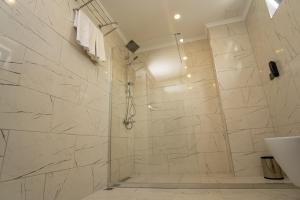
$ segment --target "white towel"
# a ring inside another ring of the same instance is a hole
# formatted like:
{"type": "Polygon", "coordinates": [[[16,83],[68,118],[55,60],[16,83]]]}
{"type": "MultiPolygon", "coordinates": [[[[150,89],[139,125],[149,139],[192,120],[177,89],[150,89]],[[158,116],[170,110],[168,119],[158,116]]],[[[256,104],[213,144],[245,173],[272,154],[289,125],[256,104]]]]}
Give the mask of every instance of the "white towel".
{"type": "Polygon", "coordinates": [[[77,34],[76,39],[78,43],[82,46],[87,49],[89,48],[90,38],[90,25],[91,21],[87,15],[83,12],[80,10],[78,11],[77,12],[77,16],[75,11],[75,16],[74,25],[77,25],[74,27],[77,27],[77,34]]]}
{"type": "Polygon", "coordinates": [[[104,37],[102,32],[89,18],[85,13],[80,10],[75,10],[74,25],[77,29],[77,32],[76,39],[79,44],[84,47],[88,54],[91,58],[92,60],[97,61],[99,60],[104,61],[106,60],[105,48],[104,43],[104,37]]]}
{"type": "Polygon", "coordinates": [[[94,60],[96,59],[96,49],[97,35],[97,31],[98,29],[91,21],[90,26],[90,32],[89,49],[87,51],[88,53],[92,58],[95,57],[94,60]]]}
{"type": "Polygon", "coordinates": [[[78,18],[78,12],[79,12],[76,8],[74,11],[74,22],[73,26],[76,28],[77,28],[78,18]]]}
{"type": "Polygon", "coordinates": [[[101,30],[99,29],[97,29],[97,35],[96,50],[96,57],[97,57],[102,61],[106,61],[105,45],[104,42],[104,36],[101,30]]]}

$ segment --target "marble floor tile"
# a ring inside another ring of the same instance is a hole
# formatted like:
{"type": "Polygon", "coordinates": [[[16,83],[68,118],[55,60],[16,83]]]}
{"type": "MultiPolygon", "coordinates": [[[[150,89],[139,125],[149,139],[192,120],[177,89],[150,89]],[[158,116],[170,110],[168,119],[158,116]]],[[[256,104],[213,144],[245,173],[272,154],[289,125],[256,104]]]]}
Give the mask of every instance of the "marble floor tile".
{"type": "Polygon", "coordinates": [[[160,200],[224,200],[238,200],[242,199],[247,200],[272,200],[276,199],[293,200],[300,200],[300,189],[235,189],[175,189],[145,189],[123,188],[118,188],[108,191],[103,190],[95,193],[83,199],[84,200],[144,200],[153,200],[151,199],[160,200]]]}

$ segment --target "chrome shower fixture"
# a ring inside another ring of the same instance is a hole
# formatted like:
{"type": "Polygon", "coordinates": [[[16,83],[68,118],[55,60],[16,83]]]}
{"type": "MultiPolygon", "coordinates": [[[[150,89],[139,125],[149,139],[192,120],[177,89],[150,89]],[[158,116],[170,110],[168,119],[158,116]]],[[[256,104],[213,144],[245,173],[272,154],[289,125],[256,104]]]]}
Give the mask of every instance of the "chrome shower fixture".
{"type": "Polygon", "coordinates": [[[134,83],[132,82],[127,82],[126,95],[126,110],[125,117],[123,121],[123,123],[128,130],[132,129],[133,127],[134,122],[135,124],[134,118],[136,114],[136,110],[134,100],[133,91],[134,83]]]}

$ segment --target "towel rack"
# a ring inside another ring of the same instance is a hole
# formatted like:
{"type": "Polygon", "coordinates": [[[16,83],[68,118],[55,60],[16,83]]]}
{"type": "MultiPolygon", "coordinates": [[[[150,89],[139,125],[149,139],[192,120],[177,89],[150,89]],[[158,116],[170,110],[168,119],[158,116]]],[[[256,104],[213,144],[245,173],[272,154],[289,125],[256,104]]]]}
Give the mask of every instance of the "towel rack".
{"type": "MultiPolygon", "coordinates": [[[[99,23],[98,25],[101,30],[103,27],[112,26],[112,28],[103,35],[106,36],[118,29],[118,22],[116,22],[112,21],[112,20],[105,11],[103,6],[99,0],[92,0],[84,1],[86,0],[81,0],[82,4],[82,5],[77,8],[75,8],[75,10],[79,10],[86,7],[98,22],[99,23]]],[[[80,0],[76,0],[74,1],[78,1],[80,0]]]]}

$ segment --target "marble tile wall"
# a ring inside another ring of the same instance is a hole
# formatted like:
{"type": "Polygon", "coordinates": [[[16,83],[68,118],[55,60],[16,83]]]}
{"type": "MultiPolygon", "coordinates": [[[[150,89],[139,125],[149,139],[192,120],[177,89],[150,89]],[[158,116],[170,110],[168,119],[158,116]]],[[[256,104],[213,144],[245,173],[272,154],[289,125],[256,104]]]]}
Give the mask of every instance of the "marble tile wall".
{"type": "MultiPolygon", "coordinates": [[[[0,101],[0,199],[23,200],[27,199],[36,200],[78,200],[107,184],[109,107],[110,63],[108,62],[97,64],[93,63],[75,41],[75,32],[72,26],[73,16],[73,9],[79,5],[73,0],[56,1],[48,0],[37,0],[33,1],[19,0],[9,6],[5,1],[0,1],[0,90],[1,94],[0,101]]],[[[111,47],[122,44],[116,33],[106,38],[107,53],[109,56],[111,47]]]]}
{"type": "Polygon", "coordinates": [[[260,160],[260,156],[267,154],[263,138],[274,136],[274,130],[269,106],[266,95],[260,75],[261,71],[257,65],[254,53],[249,38],[248,32],[244,22],[238,22],[209,28],[209,33],[210,41],[218,82],[221,99],[221,103],[224,111],[234,167],[235,176],[262,176],[260,160]]]}
{"type": "MultiPolygon", "coordinates": [[[[228,145],[224,119],[221,109],[220,102],[210,49],[208,40],[201,40],[185,44],[185,50],[188,57],[187,68],[180,75],[168,80],[161,80],[154,78],[148,70],[145,81],[142,77],[143,83],[141,87],[147,87],[141,95],[147,98],[142,100],[141,109],[146,123],[141,125],[141,131],[135,134],[135,174],[138,175],[142,174],[153,175],[195,174],[204,176],[225,175],[232,175],[230,158],[228,152],[228,145]],[[146,101],[153,109],[148,109],[146,101]],[[192,74],[189,79],[186,74],[192,74]]],[[[145,52],[138,56],[143,59],[142,63],[147,63],[147,58],[157,52],[153,51],[145,52]]]]}
{"type": "Polygon", "coordinates": [[[300,111],[299,107],[300,101],[300,80],[299,76],[300,64],[300,35],[299,31],[300,27],[300,13],[299,15],[300,2],[296,0],[286,0],[282,2],[272,19],[269,16],[267,8],[264,1],[254,0],[250,8],[246,21],[250,39],[257,62],[262,85],[266,95],[268,104],[270,108],[272,120],[275,128],[275,132],[277,136],[289,136],[300,135],[300,111]],[[268,62],[272,60],[275,61],[278,65],[281,76],[273,81],[269,81],[269,73],[268,62]]]}

